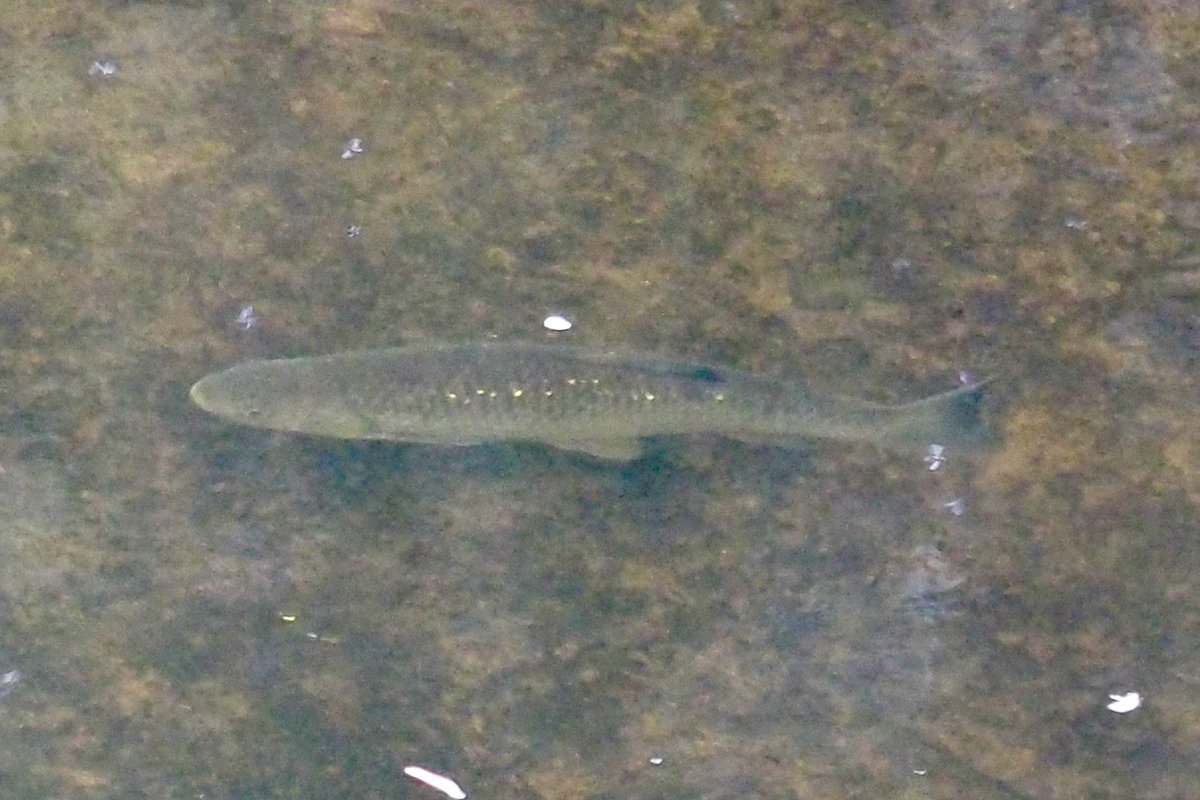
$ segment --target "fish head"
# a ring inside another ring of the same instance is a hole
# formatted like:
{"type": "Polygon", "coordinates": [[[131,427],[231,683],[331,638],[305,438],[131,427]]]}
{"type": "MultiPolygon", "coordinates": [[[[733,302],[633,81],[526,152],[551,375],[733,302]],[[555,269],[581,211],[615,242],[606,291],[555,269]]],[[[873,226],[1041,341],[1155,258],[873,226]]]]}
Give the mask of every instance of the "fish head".
{"type": "Polygon", "coordinates": [[[363,438],[370,424],[352,407],[344,393],[344,383],[309,368],[300,359],[247,362],[202,378],[191,387],[190,396],[195,404],[206,411],[229,421],[259,428],[350,438],[363,438]]]}

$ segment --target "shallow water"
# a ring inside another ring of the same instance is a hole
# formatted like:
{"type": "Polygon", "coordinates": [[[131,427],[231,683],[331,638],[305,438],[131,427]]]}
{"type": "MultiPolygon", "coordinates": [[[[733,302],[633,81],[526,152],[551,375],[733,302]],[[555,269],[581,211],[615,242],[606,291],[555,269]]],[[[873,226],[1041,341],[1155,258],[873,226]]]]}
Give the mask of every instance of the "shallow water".
{"type": "Polygon", "coordinates": [[[983,3],[963,12],[928,3],[776,6],[768,3],[392,4],[357,0],[336,4],[7,4],[0,13],[6,81],[0,91],[0,383],[6,402],[0,437],[0,675],[0,785],[8,797],[365,798],[437,796],[402,774],[411,763],[449,774],[475,797],[1179,798],[1200,796],[1197,509],[1200,505],[1194,103],[1200,14],[1168,3],[983,3]],[[450,449],[306,439],[231,427],[190,407],[186,388],[200,375],[240,360],[422,341],[550,338],[540,320],[559,311],[576,321],[562,342],[691,356],[893,403],[955,386],[960,370],[996,378],[988,413],[1004,443],[975,459],[954,454],[936,471],[912,455],[818,441],[800,452],[706,439],[653,439],[643,460],[620,466],[529,445],[450,449]],[[1143,705],[1126,715],[1108,711],[1109,695],[1139,691],[1143,705]]]}

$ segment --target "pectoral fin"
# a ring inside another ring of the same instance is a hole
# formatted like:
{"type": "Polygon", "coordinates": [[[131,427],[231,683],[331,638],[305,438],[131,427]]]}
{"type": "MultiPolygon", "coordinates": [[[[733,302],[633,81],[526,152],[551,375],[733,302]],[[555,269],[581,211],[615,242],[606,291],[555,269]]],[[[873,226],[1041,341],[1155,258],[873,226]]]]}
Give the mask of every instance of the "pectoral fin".
{"type": "Polygon", "coordinates": [[[639,442],[636,438],[621,439],[623,438],[611,439],[589,440],[585,439],[565,441],[546,441],[550,445],[561,449],[585,453],[597,458],[618,461],[628,461],[638,458],[641,454],[641,447],[639,442]]]}

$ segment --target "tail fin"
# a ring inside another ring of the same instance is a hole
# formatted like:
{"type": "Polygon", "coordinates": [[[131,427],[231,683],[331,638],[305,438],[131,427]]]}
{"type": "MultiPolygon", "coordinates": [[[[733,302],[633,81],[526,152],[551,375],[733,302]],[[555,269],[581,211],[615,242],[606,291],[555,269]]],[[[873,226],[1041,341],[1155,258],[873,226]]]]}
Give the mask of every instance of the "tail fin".
{"type": "Polygon", "coordinates": [[[985,447],[995,442],[995,437],[981,418],[980,407],[989,379],[895,408],[894,424],[890,426],[888,441],[897,445],[919,445],[938,444],[946,447],[967,448],[985,447]]]}

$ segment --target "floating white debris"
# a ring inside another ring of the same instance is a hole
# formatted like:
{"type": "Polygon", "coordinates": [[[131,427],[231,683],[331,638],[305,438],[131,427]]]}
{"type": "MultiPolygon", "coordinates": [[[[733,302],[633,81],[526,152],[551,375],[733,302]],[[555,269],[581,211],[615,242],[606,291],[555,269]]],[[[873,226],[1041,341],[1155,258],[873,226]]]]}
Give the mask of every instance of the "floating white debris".
{"type": "Polygon", "coordinates": [[[929,471],[936,471],[946,462],[945,449],[942,445],[936,444],[929,444],[926,455],[923,462],[928,466],[929,471]]]}
{"type": "Polygon", "coordinates": [[[249,330],[257,325],[259,321],[259,317],[254,314],[253,306],[245,306],[240,311],[234,322],[245,330],[249,330]]]}
{"type": "Polygon", "coordinates": [[[14,669],[0,675],[0,697],[5,697],[16,687],[21,678],[20,670],[14,669]]]}
{"type": "Polygon", "coordinates": [[[92,61],[88,69],[88,75],[92,77],[110,78],[119,74],[119,66],[114,60],[108,59],[92,61]]]}
{"type": "Polygon", "coordinates": [[[563,315],[557,314],[553,314],[546,317],[543,321],[543,327],[550,331],[559,332],[564,332],[570,330],[573,326],[572,321],[563,315]]]}
{"type": "Polygon", "coordinates": [[[978,382],[974,374],[967,370],[959,370],[957,374],[957,378],[960,384],[964,386],[970,386],[975,384],[978,382]]]}
{"type": "Polygon", "coordinates": [[[656,766],[660,765],[664,763],[664,758],[655,756],[649,759],[649,763],[656,766]]]}
{"type": "Polygon", "coordinates": [[[355,238],[360,236],[362,232],[362,225],[351,225],[346,228],[345,234],[349,238],[355,238]]]}
{"type": "Polygon", "coordinates": [[[353,158],[355,155],[362,154],[365,150],[362,138],[352,138],[347,143],[341,155],[342,160],[353,158]]]}
{"type": "Polygon", "coordinates": [[[433,772],[419,766],[406,766],[403,771],[408,776],[414,779],[440,791],[453,800],[462,800],[467,797],[466,793],[457,782],[445,776],[433,772]]]}
{"type": "Polygon", "coordinates": [[[1139,707],[1141,703],[1141,698],[1139,692],[1131,692],[1124,694],[1110,694],[1109,697],[1111,701],[1106,707],[1111,711],[1122,714],[1128,713],[1139,707]]]}
{"type": "Polygon", "coordinates": [[[952,514],[955,516],[964,516],[966,506],[963,498],[957,497],[950,501],[943,504],[943,508],[947,509],[952,514]]]}
{"type": "Polygon", "coordinates": [[[924,776],[927,774],[928,770],[924,768],[915,768],[911,770],[913,774],[919,776],[924,776]]]}

